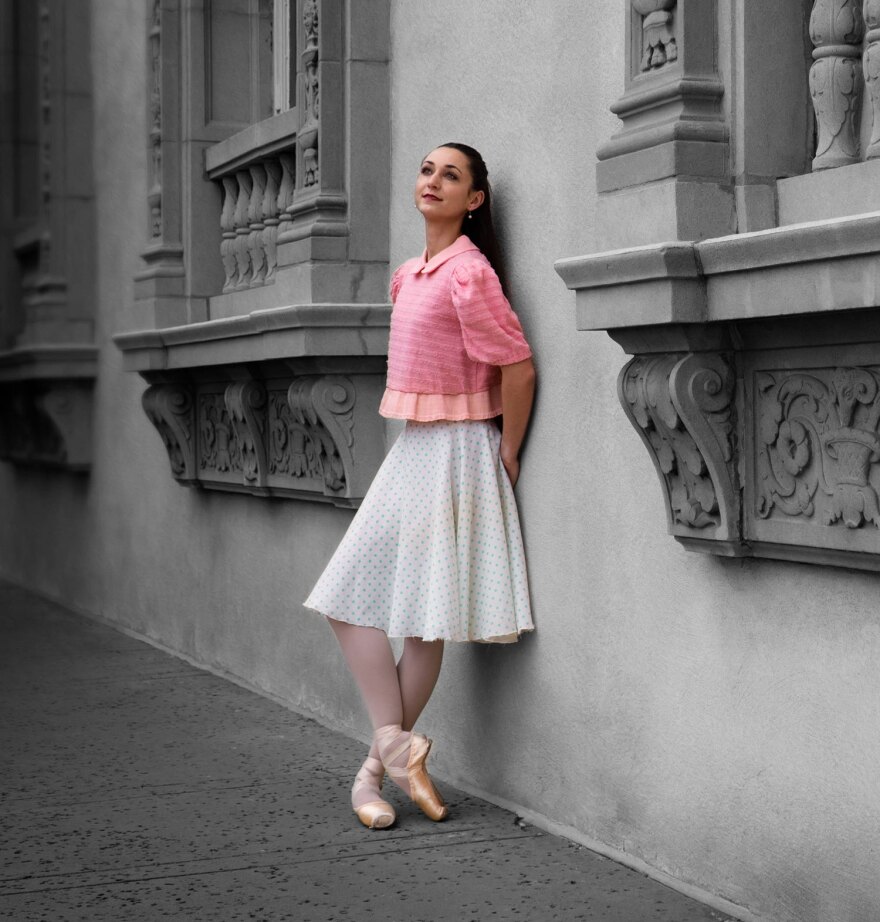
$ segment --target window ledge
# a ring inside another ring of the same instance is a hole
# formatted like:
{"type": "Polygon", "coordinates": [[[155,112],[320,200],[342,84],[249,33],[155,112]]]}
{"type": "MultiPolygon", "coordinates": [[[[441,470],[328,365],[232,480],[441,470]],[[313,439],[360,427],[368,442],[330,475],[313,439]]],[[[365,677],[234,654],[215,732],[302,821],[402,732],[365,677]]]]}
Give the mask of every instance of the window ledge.
{"type": "Polygon", "coordinates": [[[617,396],[652,458],[664,493],[669,532],[688,549],[726,556],[757,556],[880,571],[880,212],[693,242],[679,241],[560,260],[556,271],[576,294],[578,330],[606,330],[633,358],[620,372],[617,396]]]}

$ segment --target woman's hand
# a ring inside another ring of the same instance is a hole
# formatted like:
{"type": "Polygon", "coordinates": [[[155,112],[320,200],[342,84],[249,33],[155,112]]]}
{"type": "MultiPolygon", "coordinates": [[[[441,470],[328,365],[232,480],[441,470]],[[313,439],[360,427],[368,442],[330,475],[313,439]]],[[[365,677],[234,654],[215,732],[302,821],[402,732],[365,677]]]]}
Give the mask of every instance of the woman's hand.
{"type": "Polygon", "coordinates": [[[502,453],[501,460],[506,471],[512,487],[514,487],[518,479],[520,468],[520,463],[518,457],[507,458],[506,459],[502,453]]]}
{"type": "Polygon", "coordinates": [[[528,359],[511,365],[501,366],[501,382],[503,427],[500,451],[500,456],[512,484],[516,483],[520,471],[519,453],[530,416],[534,394],[536,374],[532,360],[528,359]]]}

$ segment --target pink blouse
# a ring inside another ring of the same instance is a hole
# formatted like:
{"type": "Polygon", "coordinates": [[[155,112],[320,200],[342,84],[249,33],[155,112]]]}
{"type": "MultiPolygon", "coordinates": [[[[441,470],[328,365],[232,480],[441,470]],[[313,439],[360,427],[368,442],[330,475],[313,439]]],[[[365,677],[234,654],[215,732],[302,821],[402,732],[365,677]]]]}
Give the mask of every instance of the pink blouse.
{"type": "Polygon", "coordinates": [[[427,421],[441,419],[485,419],[501,414],[500,366],[522,361],[532,356],[518,320],[503,293],[498,278],[485,256],[464,234],[451,245],[427,261],[425,255],[409,260],[396,270],[391,281],[392,314],[389,347],[387,386],[379,411],[385,417],[427,421]]]}

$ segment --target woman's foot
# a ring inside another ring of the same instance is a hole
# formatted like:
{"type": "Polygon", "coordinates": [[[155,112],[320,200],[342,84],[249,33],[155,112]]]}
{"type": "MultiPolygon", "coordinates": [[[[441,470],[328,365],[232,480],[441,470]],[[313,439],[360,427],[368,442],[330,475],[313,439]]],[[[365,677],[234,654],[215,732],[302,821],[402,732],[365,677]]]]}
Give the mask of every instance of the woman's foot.
{"type": "Polygon", "coordinates": [[[442,821],[448,814],[448,809],[429,776],[426,767],[426,761],[433,742],[420,733],[403,731],[400,725],[389,725],[376,729],[375,738],[384,766],[392,780],[413,800],[426,816],[435,821],[442,821]]]}
{"type": "Polygon", "coordinates": [[[385,769],[381,761],[368,755],[356,776],[352,790],[352,806],[360,821],[369,828],[382,829],[390,827],[397,820],[394,808],[381,797],[381,790],[385,773],[385,769]]]}

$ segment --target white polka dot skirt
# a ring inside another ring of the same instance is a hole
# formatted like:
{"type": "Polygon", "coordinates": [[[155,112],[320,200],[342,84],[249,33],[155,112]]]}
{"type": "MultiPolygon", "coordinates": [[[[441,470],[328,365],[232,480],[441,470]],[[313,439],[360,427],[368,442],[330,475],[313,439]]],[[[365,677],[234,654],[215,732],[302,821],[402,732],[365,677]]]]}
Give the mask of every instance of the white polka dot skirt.
{"type": "Polygon", "coordinates": [[[391,637],[415,636],[428,640],[514,642],[520,633],[533,629],[523,546],[513,490],[499,457],[500,433],[492,421],[464,421],[408,422],[377,474],[348,531],[304,605],[339,621],[380,628],[391,637]]]}

